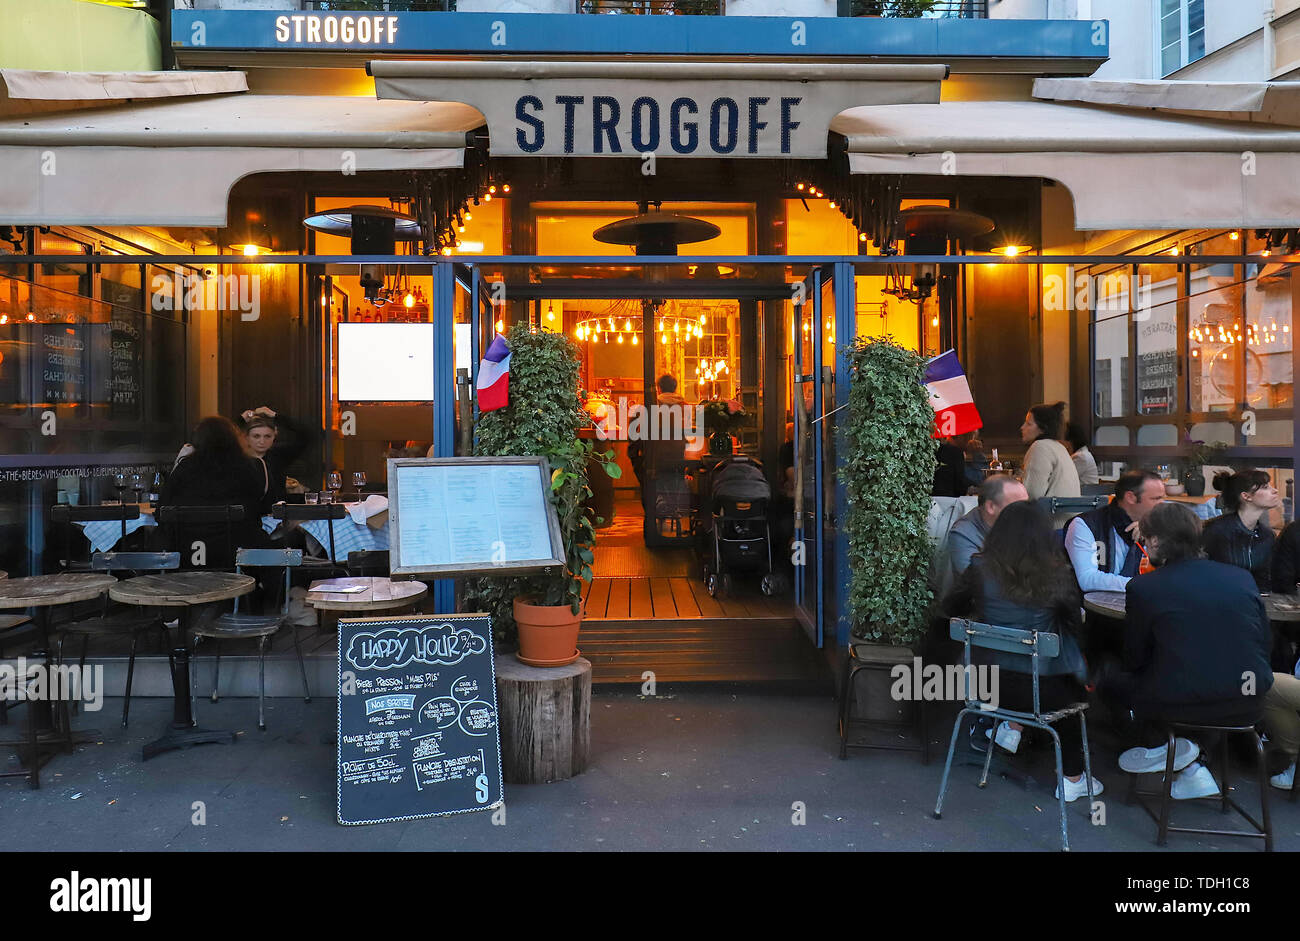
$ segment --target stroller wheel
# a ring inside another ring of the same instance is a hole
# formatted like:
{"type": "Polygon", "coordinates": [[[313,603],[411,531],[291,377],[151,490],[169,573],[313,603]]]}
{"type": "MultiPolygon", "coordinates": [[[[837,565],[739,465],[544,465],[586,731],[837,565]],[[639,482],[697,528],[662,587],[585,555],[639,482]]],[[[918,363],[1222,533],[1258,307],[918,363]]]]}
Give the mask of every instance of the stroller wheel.
{"type": "Polygon", "coordinates": [[[777,577],[770,573],[763,576],[760,585],[763,594],[770,597],[778,593],[780,587],[777,577]]]}
{"type": "Polygon", "coordinates": [[[710,572],[707,576],[705,582],[707,591],[710,597],[716,597],[721,589],[721,578],[715,573],[710,572]]]}

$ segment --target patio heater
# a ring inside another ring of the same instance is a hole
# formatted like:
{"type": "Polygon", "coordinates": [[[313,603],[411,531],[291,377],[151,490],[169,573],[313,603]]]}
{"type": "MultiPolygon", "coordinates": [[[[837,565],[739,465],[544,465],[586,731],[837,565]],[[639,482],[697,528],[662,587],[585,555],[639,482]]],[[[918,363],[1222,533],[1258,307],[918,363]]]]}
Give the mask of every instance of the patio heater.
{"type": "MultiPolygon", "coordinates": [[[[312,230],[338,236],[350,236],[350,253],[354,255],[394,255],[397,242],[412,243],[422,239],[422,227],[415,218],[389,208],[370,205],[356,205],[317,213],[304,220],[304,225],[312,230]]],[[[387,271],[386,266],[379,264],[361,264],[360,269],[360,282],[366,299],[377,307],[387,303],[384,287],[387,271]]]]}
{"type": "MultiPolygon", "coordinates": [[[[602,226],[592,234],[595,239],[603,243],[634,246],[636,255],[657,256],[676,256],[680,245],[708,241],[719,236],[722,229],[710,222],[661,210],[659,201],[639,201],[637,215],[602,226]]],[[[685,541],[680,524],[681,507],[675,505],[665,510],[664,523],[670,523],[676,536],[668,536],[662,533],[657,509],[659,491],[656,452],[659,442],[649,441],[647,453],[647,465],[650,486],[646,501],[644,536],[647,546],[664,546],[685,541]]],[[[665,303],[663,298],[646,297],[642,299],[642,328],[649,341],[643,344],[643,374],[646,378],[646,405],[656,404],[657,390],[655,383],[655,312],[665,303]]],[[[645,268],[644,277],[647,282],[663,284],[669,279],[667,266],[653,265],[645,268]]],[[[673,502],[671,493],[666,500],[673,502]]],[[[678,378],[684,383],[685,375],[678,378]]]]}

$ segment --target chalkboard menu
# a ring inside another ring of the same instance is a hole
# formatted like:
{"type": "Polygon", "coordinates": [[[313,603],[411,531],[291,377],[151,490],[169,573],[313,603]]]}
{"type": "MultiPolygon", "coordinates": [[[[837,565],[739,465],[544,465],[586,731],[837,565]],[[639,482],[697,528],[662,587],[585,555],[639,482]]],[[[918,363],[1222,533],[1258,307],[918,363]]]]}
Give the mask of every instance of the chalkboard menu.
{"type": "Polygon", "coordinates": [[[141,375],[142,352],[141,347],[141,317],[126,314],[116,314],[111,321],[111,344],[109,356],[110,414],[117,418],[136,418],[140,413],[142,380],[141,375]]]}
{"type": "Polygon", "coordinates": [[[90,333],[80,327],[58,324],[42,324],[40,328],[38,360],[41,371],[41,402],[45,404],[79,404],[85,401],[88,377],[87,366],[87,343],[90,333]]]}
{"type": "Polygon", "coordinates": [[[488,809],[501,803],[503,795],[490,618],[485,614],[344,619],[339,622],[339,663],[337,803],[339,823],[347,825],[378,823],[488,809]]]}
{"type": "Polygon", "coordinates": [[[388,470],[391,571],[394,575],[443,574],[525,574],[566,565],[556,512],[549,498],[552,471],[543,457],[390,458],[388,470]]]}

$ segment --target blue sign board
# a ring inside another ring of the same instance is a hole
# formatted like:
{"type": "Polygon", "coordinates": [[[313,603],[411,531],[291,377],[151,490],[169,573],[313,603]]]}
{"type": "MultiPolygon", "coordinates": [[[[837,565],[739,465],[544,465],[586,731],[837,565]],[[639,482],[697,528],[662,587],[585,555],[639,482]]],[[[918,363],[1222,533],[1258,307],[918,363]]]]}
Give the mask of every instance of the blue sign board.
{"type": "Polygon", "coordinates": [[[942,61],[965,58],[1107,59],[1110,24],[1106,21],[916,18],[662,16],[432,12],[176,11],[172,15],[172,45],[177,52],[210,50],[327,51],[384,54],[585,54],[822,56],[883,57],[942,61]]]}

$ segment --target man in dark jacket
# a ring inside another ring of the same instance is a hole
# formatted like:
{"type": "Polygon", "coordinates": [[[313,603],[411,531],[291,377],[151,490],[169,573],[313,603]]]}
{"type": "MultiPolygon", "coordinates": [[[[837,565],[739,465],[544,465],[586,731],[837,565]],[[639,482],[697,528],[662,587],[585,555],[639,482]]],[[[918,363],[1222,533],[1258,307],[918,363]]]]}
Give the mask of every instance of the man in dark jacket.
{"type": "Polygon", "coordinates": [[[1271,584],[1274,591],[1284,594],[1295,594],[1300,583],[1300,521],[1294,521],[1286,526],[1275,542],[1272,555],[1271,584]]]}
{"type": "MultiPolygon", "coordinates": [[[[1260,720],[1264,699],[1274,682],[1269,660],[1271,636],[1267,613],[1249,572],[1200,557],[1198,520],[1188,508],[1178,503],[1164,503],[1152,509],[1141,524],[1147,552],[1157,570],[1131,579],[1126,587],[1125,673],[1108,679],[1106,694],[1124,704],[1142,727],[1138,730],[1149,747],[1132,748],[1120,755],[1120,767],[1129,772],[1160,772],[1165,768],[1166,748],[1162,722],[1184,721],[1226,725],[1250,725],[1260,720]]],[[[1177,739],[1173,796],[1179,800],[1216,795],[1219,789],[1208,769],[1194,762],[1200,747],[1186,739],[1177,739]]]]}

